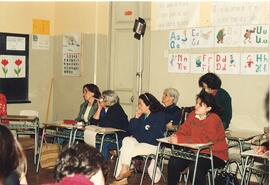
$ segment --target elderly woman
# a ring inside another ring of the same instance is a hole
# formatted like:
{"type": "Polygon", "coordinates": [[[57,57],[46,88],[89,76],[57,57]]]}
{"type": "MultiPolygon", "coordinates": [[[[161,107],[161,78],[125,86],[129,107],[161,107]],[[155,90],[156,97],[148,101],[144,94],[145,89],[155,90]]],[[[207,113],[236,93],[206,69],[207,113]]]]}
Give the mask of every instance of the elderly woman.
{"type": "Polygon", "coordinates": [[[167,129],[171,130],[172,129],[175,127],[177,127],[180,121],[181,117],[182,110],[176,105],[178,101],[179,95],[179,93],[177,89],[173,88],[167,88],[163,91],[162,102],[165,107],[164,111],[166,116],[167,129]]]}
{"type": "MultiPolygon", "coordinates": [[[[90,120],[90,124],[97,125],[101,127],[108,127],[120,129],[121,129],[127,132],[119,132],[118,135],[119,142],[119,146],[121,146],[122,140],[124,137],[128,135],[128,124],[129,124],[127,115],[126,114],[123,109],[119,103],[119,98],[117,94],[113,91],[111,90],[107,90],[102,92],[101,98],[98,103],[98,108],[96,112],[90,120]]],[[[107,159],[109,158],[109,150],[111,149],[115,149],[116,147],[117,146],[112,143],[106,142],[104,142],[103,149],[102,149],[104,157],[107,159]]]]}
{"type": "Polygon", "coordinates": [[[94,84],[85,84],[83,87],[83,95],[84,101],[80,106],[80,110],[78,115],[76,119],[75,119],[76,121],[83,122],[89,125],[90,124],[89,121],[90,119],[95,113],[98,108],[98,104],[97,101],[100,97],[101,94],[98,87],[94,84]]]}
{"type": "Polygon", "coordinates": [[[131,175],[129,168],[132,158],[139,155],[147,155],[156,153],[157,142],[156,138],[162,138],[164,133],[166,129],[165,115],[163,111],[164,107],[160,103],[152,94],[148,93],[144,93],[139,96],[138,108],[135,117],[130,120],[130,133],[133,137],[125,137],[123,140],[123,145],[122,147],[116,174],[116,181],[112,184],[119,184],[127,182],[127,177],[131,175]]]}

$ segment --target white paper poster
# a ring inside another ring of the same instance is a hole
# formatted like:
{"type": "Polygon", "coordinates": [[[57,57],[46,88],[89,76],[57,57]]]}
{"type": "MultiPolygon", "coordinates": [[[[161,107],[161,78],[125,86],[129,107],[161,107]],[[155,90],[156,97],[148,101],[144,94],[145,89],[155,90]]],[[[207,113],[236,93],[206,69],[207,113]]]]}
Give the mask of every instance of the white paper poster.
{"type": "Polygon", "coordinates": [[[187,29],[185,29],[181,30],[171,31],[169,34],[169,49],[182,49],[187,48],[189,47],[188,42],[189,44],[189,41],[187,37],[187,29]]]}
{"type": "Polygon", "coordinates": [[[191,28],[189,31],[188,37],[190,42],[189,44],[191,48],[206,48],[213,47],[214,45],[214,31],[213,27],[207,27],[203,28],[191,28]]]}
{"type": "Polygon", "coordinates": [[[269,24],[269,17],[267,16],[269,12],[269,3],[266,1],[252,1],[232,1],[228,2],[224,1],[219,1],[221,2],[214,2],[213,5],[213,25],[221,26],[228,25],[239,25],[260,24],[269,24]]]}
{"type": "Polygon", "coordinates": [[[7,36],[6,39],[6,50],[12,50],[21,51],[25,51],[25,46],[26,40],[25,42],[25,37],[19,37],[11,36],[7,36]]]}
{"type": "Polygon", "coordinates": [[[241,33],[241,45],[244,47],[268,47],[269,41],[269,25],[251,25],[247,26],[242,26],[241,33]]]}
{"type": "Polygon", "coordinates": [[[0,78],[25,78],[26,74],[25,70],[26,68],[25,60],[25,56],[6,55],[5,55],[0,55],[1,67],[0,74],[0,78]]]}
{"type": "Polygon", "coordinates": [[[188,54],[177,53],[173,53],[168,55],[168,72],[175,73],[189,73],[190,71],[190,58],[188,54]]]}
{"type": "Polygon", "coordinates": [[[215,47],[239,47],[241,42],[240,35],[241,27],[239,26],[222,26],[218,27],[215,27],[215,47]]]}
{"type": "Polygon", "coordinates": [[[215,63],[214,61],[215,69],[215,73],[220,74],[239,74],[240,72],[240,61],[241,63],[240,57],[240,53],[216,53],[215,56],[215,63]]]}
{"type": "Polygon", "coordinates": [[[32,49],[48,50],[49,50],[50,40],[49,35],[40,35],[34,34],[36,35],[32,35],[32,49]]]}
{"type": "Polygon", "coordinates": [[[63,69],[62,71],[64,76],[80,76],[81,66],[80,68],[81,54],[81,34],[79,33],[75,33],[71,34],[65,34],[63,37],[63,69]]]}
{"type": "Polygon", "coordinates": [[[191,73],[201,73],[214,72],[214,55],[210,53],[205,53],[207,54],[191,54],[190,57],[190,69],[191,73]]]}
{"type": "Polygon", "coordinates": [[[242,53],[241,56],[241,74],[250,74],[263,75],[268,74],[269,61],[268,54],[269,53],[242,53]]]}

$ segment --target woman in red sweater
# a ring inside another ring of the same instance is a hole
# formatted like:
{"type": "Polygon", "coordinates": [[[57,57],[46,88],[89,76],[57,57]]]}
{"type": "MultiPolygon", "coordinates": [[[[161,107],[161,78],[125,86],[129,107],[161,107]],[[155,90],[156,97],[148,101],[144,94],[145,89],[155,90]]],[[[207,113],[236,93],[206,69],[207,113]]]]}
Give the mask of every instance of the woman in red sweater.
{"type": "MultiPolygon", "coordinates": [[[[190,113],[187,119],[181,126],[176,133],[169,138],[171,143],[204,143],[213,142],[213,154],[214,168],[221,168],[225,166],[225,161],[228,160],[228,149],[227,144],[225,138],[225,134],[223,125],[221,120],[215,112],[216,108],[217,109],[214,97],[210,94],[203,92],[197,95],[195,109],[194,111],[190,113]]],[[[169,161],[168,168],[168,185],[177,185],[179,180],[180,174],[186,167],[189,167],[191,171],[194,166],[194,161],[187,160],[181,158],[171,157],[169,161]]],[[[205,158],[199,158],[195,180],[195,185],[204,185],[206,180],[205,176],[211,167],[210,160],[205,158]]],[[[209,154],[209,149],[202,152],[203,153],[209,154]]]]}

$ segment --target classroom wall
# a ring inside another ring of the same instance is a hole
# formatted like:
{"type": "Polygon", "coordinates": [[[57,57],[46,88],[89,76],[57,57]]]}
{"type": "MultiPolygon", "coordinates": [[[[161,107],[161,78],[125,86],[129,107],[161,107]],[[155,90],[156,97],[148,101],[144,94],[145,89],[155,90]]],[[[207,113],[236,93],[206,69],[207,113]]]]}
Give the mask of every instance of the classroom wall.
{"type": "Polygon", "coordinates": [[[18,114],[21,109],[33,109],[39,112],[41,122],[59,119],[72,119],[77,115],[80,103],[82,102],[82,85],[86,83],[94,83],[94,81],[103,89],[107,89],[108,85],[107,81],[108,75],[108,48],[109,38],[108,40],[109,17],[110,11],[108,2],[97,3],[93,2],[4,2],[0,2],[0,30],[3,32],[8,32],[30,34],[32,33],[32,20],[37,19],[50,20],[50,50],[40,50],[32,49],[30,38],[29,63],[29,98],[32,103],[18,104],[8,104],[8,114],[18,114]],[[82,72],[80,77],[62,77],[62,35],[66,33],[82,33],[82,72]],[[50,96],[50,91],[51,83],[53,88],[50,96]],[[51,95],[51,102],[48,101],[51,95]],[[95,69],[99,73],[94,73],[95,69]],[[47,111],[49,111],[47,119],[47,111]]]}
{"type": "MultiPolygon", "coordinates": [[[[32,103],[22,104],[8,104],[8,114],[18,114],[20,110],[27,109],[31,109],[36,110],[39,112],[41,120],[45,119],[48,103],[48,91],[50,84],[50,79],[52,78],[53,56],[53,38],[50,38],[50,50],[33,50],[31,44],[31,35],[29,37],[30,42],[29,51],[29,98],[32,103]]],[[[50,21],[50,29],[52,34],[54,30],[54,3],[50,2],[0,2],[0,28],[1,32],[7,32],[28,34],[32,33],[32,19],[44,19],[50,21]]],[[[52,111],[51,112],[50,116],[52,115],[52,111]]],[[[51,106],[51,111],[52,109],[52,104],[51,106]]]]}
{"type": "MultiPolygon", "coordinates": [[[[245,130],[262,131],[264,127],[269,125],[265,117],[264,102],[267,90],[269,90],[269,75],[226,75],[219,75],[222,80],[222,87],[228,91],[232,97],[233,117],[231,122],[230,129],[235,130],[245,130]]],[[[171,30],[164,30],[160,31],[154,30],[151,33],[151,51],[150,74],[150,91],[157,96],[160,97],[165,87],[173,87],[179,89],[180,95],[178,106],[190,106],[195,105],[195,96],[199,93],[198,80],[202,74],[193,74],[189,73],[185,74],[173,73],[168,73],[168,53],[173,52],[168,50],[168,35],[171,30]],[[158,86],[156,85],[157,80],[158,78],[158,86]]],[[[258,49],[258,48],[203,48],[204,49],[188,49],[183,52],[189,53],[208,52],[212,53],[215,52],[250,52],[252,51],[269,52],[269,48],[258,49]]],[[[211,12],[211,6],[207,3],[203,2],[200,7],[202,12],[199,20],[198,21],[198,26],[212,26],[209,21],[209,12],[211,12]]]]}
{"type": "Polygon", "coordinates": [[[53,95],[54,99],[53,106],[53,120],[73,119],[78,115],[80,105],[83,101],[82,94],[82,88],[85,83],[96,83],[100,87],[101,91],[107,89],[108,85],[108,55],[108,47],[109,41],[108,37],[109,19],[109,3],[81,2],[57,2],[55,7],[55,25],[54,48],[55,46],[54,55],[54,64],[53,68],[54,72],[54,82],[53,84],[54,88],[53,95]],[[62,73],[62,42],[63,44],[62,35],[65,33],[82,33],[81,58],[81,75],[77,77],[63,76],[62,73]]]}

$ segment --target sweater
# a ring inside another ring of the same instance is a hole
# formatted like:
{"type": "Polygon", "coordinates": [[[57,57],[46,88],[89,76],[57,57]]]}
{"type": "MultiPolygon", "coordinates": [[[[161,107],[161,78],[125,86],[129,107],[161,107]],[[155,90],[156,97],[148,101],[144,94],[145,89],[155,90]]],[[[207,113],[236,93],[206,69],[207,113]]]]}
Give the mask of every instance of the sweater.
{"type": "Polygon", "coordinates": [[[173,125],[178,125],[180,121],[181,117],[182,110],[177,106],[177,105],[173,104],[167,107],[165,107],[164,111],[166,119],[166,123],[172,122],[173,125]]]}
{"type": "MultiPolygon", "coordinates": [[[[201,120],[195,117],[195,110],[188,115],[188,116],[186,120],[180,127],[176,133],[178,143],[196,143],[196,144],[212,142],[213,146],[212,151],[213,151],[213,155],[223,160],[228,160],[228,147],[225,138],[225,133],[223,125],[218,115],[214,113],[210,113],[205,119],[201,120]]],[[[203,150],[202,153],[210,154],[209,150],[203,150]]]]}
{"type": "Polygon", "coordinates": [[[224,129],[227,129],[229,126],[230,122],[232,118],[232,109],[231,98],[228,92],[225,90],[221,88],[219,89],[218,89],[216,94],[214,95],[214,99],[215,99],[217,106],[218,104],[219,110],[218,109],[217,113],[220,117],[224,126],[224,129]]]}
{"type": "Polygon", "coordinates": [[[154,113],[150,113],[147,118],[143,113],[139,118],[133,118],[130,120],[129,127],[129,131],[132,136],[139,142],[142,143],[146,143],[154,145],[157,145],[158,143],[156,139],[164,137],[164,133],[166,130],[166,126],[165,113],[163,112],[156,112],[154,113]]]}
{"type": "Polygon", "coordinates": [[[120,137],[118,138],[122,138],[128,135],[128,125],[129,125],[128,118],[126,114],[123,109],[119,103],[117,103],[109,107],[108,108],[107,112],[106,113],[104,108],[103,108],[100,113],[100,118],[98,119],[96,119],[92,117],[90,119],[90,123],[93,125],[97,125],[101,127],[109,127],[114,128],[121,129],[127,132],[119,132],[118,136],[120,137]]]}
{"type": "MultiPolygon", "coordinates": [[[[83,102],[80,106],[80,110],[78,115],[77,118],[74,119],[79,122],[81,122],[79,121],[85,122],[84,119],[84,115],[88,105],[88,102],[87,101],[83,102]]],[[[90,123],[89,121],[91,118],[95,113],[97,111],[98,105],[96,101],[95,100],[89,112],[88,117],[88,121],[86,123],[88,126],[90,123]]]]}

